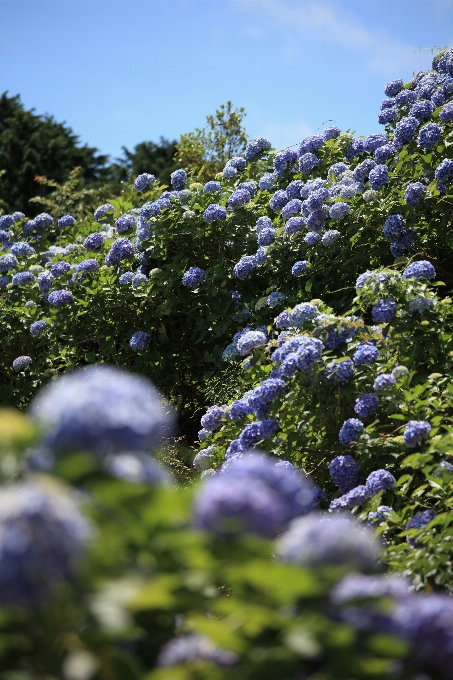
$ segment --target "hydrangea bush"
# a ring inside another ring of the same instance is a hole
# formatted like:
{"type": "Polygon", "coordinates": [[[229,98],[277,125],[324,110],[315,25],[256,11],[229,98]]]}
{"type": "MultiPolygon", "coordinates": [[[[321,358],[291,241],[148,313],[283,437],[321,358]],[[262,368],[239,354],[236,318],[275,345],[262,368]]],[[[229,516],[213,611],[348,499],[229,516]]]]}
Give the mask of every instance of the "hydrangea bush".
{"type": "Polygon", "coordinates": [[[91,221],[44,213],[30,221],[23,213],[0,216],[0,330],[2,334],[2,404],[30,408],[30,417],[0,410],[4,452],[0,466],[4,487],[0,516],[0,585],[2,669],[32,677],[92,678],[298,678],[425,678],[448,680],[452,665],[453,631],[451,538],[453,481],[452,290],[453,124],[453,52],[450,48],[435,57],[431,71],[387,84],[379,118],[385,132],[360,139],[331,127],[277,154],[263,137],[250,142],[243,157],[230,158],[223,171],[203,186],[181,168],[172,173],[172,187],[163,187],[145,172],[118,197],[97,208],[91,221]],[[173,431],[173,407],[179,412],[180,432],[191,447],[195,483],[181,489],[151,455],[173,431]],[[103,362],[129,369],[131,374],[103,366],[103,362]]]}

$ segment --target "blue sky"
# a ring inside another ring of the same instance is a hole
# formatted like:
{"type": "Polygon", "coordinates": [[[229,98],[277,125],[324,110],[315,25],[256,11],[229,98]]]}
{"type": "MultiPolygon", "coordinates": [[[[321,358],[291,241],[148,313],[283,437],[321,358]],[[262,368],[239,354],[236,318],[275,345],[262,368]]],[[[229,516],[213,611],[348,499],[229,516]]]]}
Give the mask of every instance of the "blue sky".
{"type": "Polygon", "coordinates": [[[385,84],[398,76],[408,80],[413,72],[430,66],[430,48],[453,45],[453,0],[0,0],[0,92],[8,90],[10,95],[20,94],[25,106],[67,122],[83,141],[117,157],[123,144],[130,148],[141,141],[173,138],[204,124],[205,117],[228,99],[247,110],[246,129],[251,137],[265,135],[278,149],[299,142],[303,137],[332,123],[363,135],[378,131],[377,115],[385,84]]]}

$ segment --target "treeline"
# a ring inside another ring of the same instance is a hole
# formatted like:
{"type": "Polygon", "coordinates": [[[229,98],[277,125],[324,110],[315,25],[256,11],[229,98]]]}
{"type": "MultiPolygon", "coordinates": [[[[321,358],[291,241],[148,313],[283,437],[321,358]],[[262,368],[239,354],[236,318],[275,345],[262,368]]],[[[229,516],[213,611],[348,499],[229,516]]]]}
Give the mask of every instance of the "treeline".
{"type": "MultiPolygon", "coordinates": [[[[196,172],[202,178],[207,178],[220,171],[229,157],[243,152],[248,139],[242,123],[246,113],[243,108],[235,109],[231,102],[221,105],[214,115],[206,116],[206,126],[184,134],[176,141],[161,136],[158,142],[142,141],[131,150],[123,145],[121,157],[111,160],[108,155],[101,154],[97,148],[81,144],[79,138],[66,123],[57,122],[52,115],[38,115],[34,109],[26,110],[19,95],[9,96],[5,91],[0,98],[0,214],[25,210],[30,217],[41,212],[43,204],[49,209],[49,196],[57,194],[60,204],[65,193],[63,186],[69,182],[66,192],[74,196],[74,188],[79,189],[85,210],[88,204],[97,204],[106,197],[121,194],[123,183],[144,172],[153,173],[162,184],[170,185],[170,175],[178,166],[196,172]]],[[[77,205],[70,207],[77,210],[77,205]]]]}

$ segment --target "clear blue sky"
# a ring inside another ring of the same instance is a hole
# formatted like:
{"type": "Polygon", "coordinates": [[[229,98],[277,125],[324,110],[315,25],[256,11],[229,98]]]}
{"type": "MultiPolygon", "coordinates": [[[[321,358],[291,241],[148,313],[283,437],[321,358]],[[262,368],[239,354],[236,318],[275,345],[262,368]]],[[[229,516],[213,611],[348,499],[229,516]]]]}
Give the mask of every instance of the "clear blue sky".
{"type": "Polygon", "coordinates": [[[246,127],[250,136],[267,136],[278,149],[299,142],[302,137],[323,127],[326,120],[365,135],[379,130],[377,115],[386,82],[397,77],[409,79],[413,71],[429,67],[431,59],[430,48],[453,45],[453,0],[13,0],[0,0],[0,92],[8,90],[10,95],[20,94],[25,107],[54,115],[58,121],[66,121],[83,141],[115,157],[124,145],[131,148],[140,141],[175,137],[205,123],[205,117],[228,99],[247,110],[246,127]]]}

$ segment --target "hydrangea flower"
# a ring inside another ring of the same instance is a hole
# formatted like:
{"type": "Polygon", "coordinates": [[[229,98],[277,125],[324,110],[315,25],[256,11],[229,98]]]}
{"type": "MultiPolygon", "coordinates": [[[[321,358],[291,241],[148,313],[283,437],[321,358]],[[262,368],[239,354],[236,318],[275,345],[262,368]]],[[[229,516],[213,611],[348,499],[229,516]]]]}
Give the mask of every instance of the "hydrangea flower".
{"type": "Polygon", "coordinates": [[[421,444],[423,440],[427,438],[431,430],[430,424],[426,421],[421,420],[419,421],[412,420],[407,423],[403,436],[405,445],[409,448],[412,448],[416,446],[421,444]]]}
{"type": "Polygon", "coordinates": [[[134,183],[134,188],[139,191],[142,191],[155,182],[156,180],[155,176],[151,174],[147,173],[143,173],[138,175],[134,183]]]}
{"type": "Polygon", "coordinates": [[[107,203],[100,206],[96,209],[94,213],[94,217],[95,221],[100,222],[104,220],[108,216],[112,216],[114,212],[115,208],[112,204],[107,203]]]}
{"type": "MultiPolygon", "coordinates": [[[[10,215],[4,215],[0,216],[0,228],[1,230],[5,230],[12,226],[16,220],[15,221],[14,216],[15,214],[19,214],[18,213],[14,213],[14,215],[10,215]]],[[[21,212],[20,215],[24,216],[21,212]]]]}
{"type": "Polygon", "coordinates": [[[408,299],[408,309],[410,314],[417,312],[421,314],[430,309],[434,307],[434,299],[428,298],[421,296],[416,296],[408,299]]]}
{"type": "Polygon", "coordinates": [[[244,154],[247,160],[252,161],[256,160],[260,155],[271,148],[273,147],[270,141],[263,137],[259,137],[251,140],[247,145],[244,154]]]}
{"type": "Polygon", "coordinates": [[[380,374],[375,380],[373,384],[374,391],[383,391],[392,388],[396,385],[396,381],[395,377],[391,374],[380,374]]]}
{"type": "Polygon", "coordinates": [[[387,490],[392,488],[396,484],[396,480],[391,473],[384,469],[381,469],[371,472],[366,481],[366,487],[369,493],[370,498],[371,497],[377,494],[381,491],[387,490]]]}
{"type": "Polygon", "coordinates": [[[220,182],[211,180],[206,183],[203,188],[203,193],[207,194],[210,193],[216,193],[221,191],[222,189],[220,182]]]}
{"type": "Polygon", "coordinates": [[[30,332],[33,337],[37,337],[41,335],[47,327],[47,322],[43,320],[39,320],[31,324],[30,328],[30,332]]]}
{"type": "Polygon", "coordinates": [[[260,190],[265,191],[271,189],[275,183],[276,177],[273,173],[265,173],[259,180],[259,182],[258,182],[260,190]]]}
{"type": "Polygon", "coordinates": [[[387,108],[379,113],[378,118],[378,123],[384,125],[395,122],[397,118],[398,114],[398,110],[396,106],[394,107],[387,108]]]}
{"type": "Polygon", "coordinates": [[[38,286],[40,291],[43,292],[48,292],[50,289],[52,284],[53,278],[53,276],[49,273],[51,272],[41,272],[38,276],[38,286]]]}
{"type": "Polygon", "coordinates": [[[271,244],[275,239],[277,232],[277,230],[272,227],[268,228],[264,228],[259,231],[257,241],[258,241],[258,245],[263,246],[267,246],[271,244]]]}
{"type": "Polygon", "coordinates": [[[6,287],[9,283],[9,280],[7,276],[1,275],[0,276],[0,288],[6,287]]]}
{"type": "Polygon", "coordinates": [[[301,261],[297,261],[292,267],[291,272],[296,277],[300,276],[308,271],[309,266],[309,262],[305,260],[301,261]]]}
{"type": "Polygon", "coordinates": [[[52,226],[54,222],[53,217],[49,214],[44,212],[40,214],[34,218],[35,227],[39,230],[43,230],[45,227],[52,226]]]}
{"type": "Polygon", "coordinates": [[[143,331],[134,332],[129,342],[129,346],[132,350],[136,352],[146,350],[150,344],[151,338],[150,334],[143,331]]]}
{"type": "Polygon", "coordinates": [[[417,96],[415,92],[410,90],[404,90],[397,94],[394,100],[395,104],[399,107],[404,106],[408,104],[413,104],[417,100],[417,96]]]}
{"type": "Polygon", "coordinates": [[[83,553],[93,533],[88,522],[81,514],[75,501],[66,489],[42,482],[28,481],[4,487],[1,492],[0,517],[0,599],[1,605],[12,605],[33,606],[46,600],[51,596],[54,584],[74,577],[75,563],[83,553]]]}
{"type": "Polygon", "coordinates": [[[329,215],[333,220],[341,219],[350,213],[350,206],[346,203],[342,202],[338,202],[333,204],[329,210],[329,215]]]}
{"type": "Polygon", "coordinates": [[[327,128],[322,132],[322,136],[325,141],[336,138],[340,135],[341,131],[338,127],[334,126],[332,126],[327,128]]]}
{"type": "Polygon", "coordinates": [[[367,159],[357,165],[353,173],[353,177],[356,181],[360,182],[364,182],[368,177],[371,170],[376,166],[376,162],[371,159],[367,159]]]}
{"type": "Polygon", "coordinates": [[[428,100],[424,100],[415,102],[410,111],[410,115],[416,118],[420,121],[428,120],[432,114],[435,108],[432,102],[428,100]]]}
{"type": "Polygon", "coordinates": [[[186,185],[187,177],[186,173],[184,169],[178,169],[171,174],[171,185],[175,191],[180,191],[184,189],[186,185]]]}
{"type": "Polygon", "coordinates": [[[339,488],[342,494],[346,493],[356,486],[359,478],[360,466],[350,455],[342,455],[334,458],[330,463],[328,467],[332,480],[339,488]]]}
{"type": "Polygon", "coordinates": [[[379,191],[384,185],[389,182],[388,171],[388,167],[385,165],[378,165],[370,171],[369,176],[369,180],[371,188],[376,191],[379,191]]]}
{"type": "Polygon", "coordinates": [[[291,169],[298,157],[297,153],[291,149],[285,149],[285,150],[275,155],[273,164],[276,174],[280,177],[282,177],[287,169],[291,169]]]}
{"type": "Polygon", "coordinates": [[[75,273],[83,272],[83,273],[87,272],[92,273],[98,270],[99,266],[97,259],[87,259],[78,263],[75,267],[75,273]]]}
{"type": "Polygon", "coordinates": [[[396,241],[393,242],[390,249],[393,256],[396,257],[400,257],[406,253],[411,250],[418,236],[418,234],[414,229],[411,228],[407,229],[403,229],[400,234],[396,241]]]}
{"type": "Polygon", "coordinates": [[[419,147],[424,150],[428,151],[432,149],[437,143],[440,139],[442,130],[440,126],[435,123],[428,123],[419,130],[417,141],[419,147]]]}
{"type": "Polygon", "coordinates": [[[128,230],[135,227],[136,223],[136,219],[134,215],[130,214],[124,214],[117,219],[115,223],[116,228],[118,233],[123,233],[128,230]]]}
{"type": "Polygon", "coordinates": [[[297,199],[291,199],[282,209],[281,215],[285,220],[296,214],[300,212],[302,205],[302,200],[295,198],[297,199]]]}
{"type": "Polygon", "coordinates": [[[395,79],[397,80],[390,81],[386,86],[384,90],[386,96],[390,97],[394,97],[403,89],[404,85],[403,80],[399,79],[395,79]]]}
{"type": "Polygon", "coordinates": [[[345,384],[349,383],[354,373],[354,365],[352,361],[347,359],[331,364],[325,369],[325,376],[327,381],[332,384],[345,384]]]}
{"type": "Polygon", "coordinates": [[[354,409],[355,413],[361,418],[367,418],[375,413],[379,405],[379,398],[376,394],[372,393],[368,393],[361,395],[356,399],[354,409]]]}
{"type": "Polygon", "coordinates": [[[6,255],[0,256],[0,272],[6,272],[18,266],[18,261],[16,257],[12,254],[8,254],[6,255]]]}
{"type": "Polygon", "coordinates": [[[192,290],[196,288],[205,280],[206,276],[204,270],[198,267],[190,267],[184,274],[182,278],[182,284],[186,287],[192,290]]]}
{"type": "Polygon", "coordinates": [[[289,235],[293,234],[299,231],[303,230],[306,225],[306,221],[304,217],[300,216],[295,217],[291,217],[286,223],[284,228],[284,232],[289,235]]]}
{"type": "Polygon", "coordinates": [[[314,134],[309,136],[302,141],[299,146],[298,153],[299,157],[308,152],[312,152],[322,147],[326,140],[323,134],[314,134]]]}
{"type": "Polygon", "coordinates": [[[193,465],[195,469],[201,472],[207,469],[211,468],[214,455],[213,447],[211,446],[198,452],[195,457],[193,461],[193,465]]]}
{"type": "Polygon", "coordinates": [[[222,220],[227,217],[227,213],[226,209],[222,206],[218,204],[210,204],[205,210],[203,214],[203,218],[205,222],[210,223],[218,220],[222,220]]]}
{"type": "Polygon", "coordinates": [[[396,152],[396,147],[392,144],[387,144],[378,148],[374,153],[374,158],[377,164],[382,164],[386,162],[386,161],[395,156],[396,152]]]}
{"type": "Polygon", "coordinates": [[[113,266],[120,263],[124,259],[130,258],[133,254],[133,247],[129,239],[125,238],[118,238],[112,245],[108,254],[105,259],[107,266],[113,266]]]}
{"type": "Polygon", "coordinates": [[[378,349],[371,343],[367,342],[361,342],[356,345],[356,350],[353,357],[354,362],[357,366],[363,364],[368,365],[374,362],[378,358],[380,353],[378,349]]]}
{"type": "Polygon", "coordinates": [[[139,452],[128,452],[108,455],[103,462],[104,466],[112,476],[125,480],[133,484],[149,484],[157,486],[169,486],[173,481],[172,477],[164,467],[162,466],[147,453],[139,452]]]}
{"type": "Polygon", "coordinates": [[[68,262],[64,261],[60,261],[51,266],[50,273],[54,279],[58,278],[71,270],[71,266],[68,262]]]}
{"type": "Polygon", "coordinates": [[[222,421],[225,417],[226,411],[225,407],[211,406],[207,411],[201,418],[201,424],[204,430],[208,432],[212,432],[220,427],[222,423],[222,421]]]}
{"type": "Polygon", "coordinates": [[[404,194],[404,199],[406,204],[413,207],[419,204],[421,200],[425,197],[426,191],[425,185],[420,182],[415,182],[409,184],[406,188],[404,194]]]}
{"type": "Polygon", "coordinates": [[[267,303],[269,307],[274,308],[279,305],[283,303],[286,298],[286,296],[282,293],[278,292],[274,292],[269,295],[267,299],[267,303]]]}
{"type": "Polygon", "coordinates": [[[302,174],[310,174],[311,170],[320,162],[316,155],[309,152],[302,155],[299,159],[299,169],[302,174]]]}
{"type": "Polygon", "coordinates": [[[256,268],[257,264],[256,257],[254,256],[243,256],[235,266],[234,265],[233,272],[235,277],[241,280],[243,280],[248,277],[252,270],[256,268]]]}
{"type": "Polygon", "coordinates": [[[393,143],[396,145],[403,145],[411,141],[416,132],[419,125],[419,121],[416,117],[412,116],[408,116],[403,118],[397,123],[395,127],[395,131],[393,139],[393,143]]]}
{"type": "Polygon", "coordinates": [[[288,185],[285,190],[287,194],[290,199],[299,198],[301,197],[301,190],[305,183],[301,180],[292,180],[288,185]]]}
{"type": "Polygon", "coordinates": [[[314,245],[320,241],[321,241],[321,234],[311,231],[304,237],[304,241],[310,246],[314,245]]]}
{"type": "Polygon", "coordinates": [[[401,236],[404,230],[404,220],[403,215],[398,214],[388,216],[385,222],[383,231],[384,235],[389,241],[393,241],[401,236]]]}
{"type": "Polygon", "coordinates": [[[358,569],[369,570],[377,567],[380,546],[374,537],[373,532],[347,517],[339,515],[326,516],[318,514],[311,515],[294,520],[287,531],[278,542],[278,551],[283,561],[314,568],[326,565],[349,565],[358,569]]]}
{"type": "Polygon", "coordinates": [[[431,263],[427,261],[422,260],[415,262],[411,263],[403,272],[403,277],[407,279],[415,278],[417,280],[432,279],[436,277],[436,272],[434,267],[431,263]]]}
{"type": "Polygon", "coordinates": [[[14,360],[12,364],[13,369],[15,372],[19,372],[23,370],[32,363],[32,359],[30,356],[24,355],[25,356],[20,356],[15,359],[14,360]]]}
{"type": "Polygon", "coordinates": [[[453,176],[453,159],[444,159],[438,166],[435,171],[435,179],[440,183],[444,183],[449,181],[453,176]]]}
{"type": "Polygon", "coordinates": [[[351,443],[358,441],[360,435],[363,430],[364,426],[362,422],[355,418],[350,418],[344,422],[340,430],[339,435],[339,439],[340,443],[344,446],[350,446],[351,443]]]}
{"type": "Polygon", "coordinates": [[[48,301],[51,306],[57,307],[61,307],[72,303],[74,300],[72,293],[70,291],[63,289],[57,290],[50,293],[48,297],[48,301]]]}
{"type": "Polygon", "coordinates": [[[286,191],[282,190],[277,190],[272,196],[269,202],[269,205],[271,209],[276,211],[281,210],[288,203],[289,199],[288,195],[287,195],[286,191]]]}
{"type": "Polygon", "coordinates": [[[202,636],[193,634],[186,634],[172,639],[164,645],[159,654],[157,661],[157,666],[162,667],[170,667],[188,662],[195,661],[199,659],[208,661],[217,666],[229,666],[234,664],[237,660],[237,655],[233,652],[222,649],[213,644],[210,640],[202,636]]]}
{"type": "Polygon", "coordinates": [[[59,228],[61,229],[69,227],[73,225],[76,221],[76,219],[72,216],[68,214],[69,215],[65,215],[60,218],[59,219],[57,223],[59,228]]]}
{"type": "Polygon", "coordinates": [[[248,354],[251,350],[257,347],[267,344],[267,337],[265,333],[261,331],[249,331],[242,335],[239,339],[237,343],[237,351],[242,355],[248,354]]]}
{"type": "Polygon", "coordinates": [[[388,139],[386,135],[379,133],[375,134],[370,134],[364,141],[363,147],[365,151],[369,153],[373,153],[381,146],[388,144],[388,139]]]}
{"type": "Polygon", "coordinates": [[[83,244],[86,250],[91,251],[95,251],[99,249],[103,244],[105,239],[105,235],[99,232],[95,232],[87,236],[83,244]]]}
{"type": "Polygon", "coordinates": [[[12,280],[12,284],[17,286],[26,285],[31,283],[35,280],[35,276],[30,272],[26,271],[27,272],[20,272],[13,275],[12,280]]]}
{"type": "Polygon", "coordinates": [[[372,314],[373,322],[377,324],[386,323],[390,323],[394,317],[398,308],[397,303],[391,298],[385,298],[378,301],[372,308],[372,314]]]}
{"type": "Polygon", "coordinates": [[[310,319],[314,318],[317,312],[316,306],[310,303],[300,303],[291,310],[288,315],[290,326],[295,327],[301,327],[304,323],[310,319]]]}
{"type": "Polygon", "coordinates": [[[237,188],[230,196],[228,200],[228,207],[232,209],[239,207],[244,205],[250,201],[252,197],[249,191],[243,189],[237,188]]]}
{"type": "Polygon", "coordinates": [[[322,236],[321,241],[324,246],[327,247],[332,245],[341,238],[341,234],[339,231],[335,230],[327,230],[322,236]]]}

